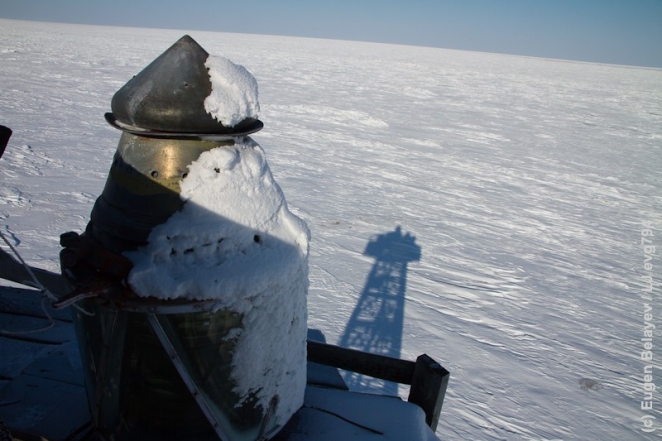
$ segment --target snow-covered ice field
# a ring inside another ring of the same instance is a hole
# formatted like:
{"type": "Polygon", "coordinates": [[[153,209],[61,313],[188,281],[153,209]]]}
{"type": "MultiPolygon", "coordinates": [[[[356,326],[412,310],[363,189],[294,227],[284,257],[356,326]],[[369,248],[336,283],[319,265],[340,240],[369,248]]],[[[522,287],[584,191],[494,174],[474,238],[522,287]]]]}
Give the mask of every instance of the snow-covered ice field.
{"type": "MultiPolygon", "coordinates": [[[[59,234],[84,228],[96,197],[101,193],[120,134],[103,120],[114,92],[187,32],[211,54],[223,56],[247,68],[258,79],[263,130],[251,137],[264,148],[272,171],[294,213],[303,218],[311,228],[309,327],[321,330],[329,342],[411,359],[426,352],[452,373],[437,434],[443,440],[594,440],[657,439],[662,436],[662,389],[653,393],[653,411],[642,411],[645,365],[654,365],[654,380],[661,388],[662,331],[653,331],[653,362],[642,360],[646,306],[659,329],[662,234],[662,70],[394,45],[205,32],[83,26],[0,20],[0,123],[15,130],[0,164],[0,224],[29,264],[58,272],[59,234]],[[642,237],[658,248],[647,267],[642,237]],[[646,435],[641,417],[654,415],[656,431],[646,435]],[[645,300],[646,276],[653,276],[652,300],[645,300]],[[653,236],[641,236],[649,224],[653,236]]],[[[359,390],[372,390],[366,380],[347,378],[359,390]]]]}

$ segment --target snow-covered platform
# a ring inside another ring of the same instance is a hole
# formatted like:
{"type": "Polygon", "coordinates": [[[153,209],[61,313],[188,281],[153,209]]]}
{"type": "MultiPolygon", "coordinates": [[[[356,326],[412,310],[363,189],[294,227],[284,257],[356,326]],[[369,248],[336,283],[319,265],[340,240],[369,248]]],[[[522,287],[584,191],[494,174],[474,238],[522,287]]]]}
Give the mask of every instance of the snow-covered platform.
{"type": "MultiPolygon", "coordinates": [[[[53,311],[46,301],[42,309],[40,293],[32,289],[1,286],[0,294],[0,417],[16,438],[25,440],[36,439],[81,441],[96,439],[87,406],[80,359],[72,322],[67,311],[53,311]],[[47,313],[51,315],[52,323],[48,318],[47,313]]],[[[307,387],[303,406],[275,438],[280,441],[331,440],[405,439],[430,441],[438,439],[426,421],[426,414],[419,406],[396,397],[365,394],[349,391],[336,368],[312,362],[309,355],[307,387]]],[[[319,332],[311,331],[308,336],[319,341],[324,337],[319,332]]]]}

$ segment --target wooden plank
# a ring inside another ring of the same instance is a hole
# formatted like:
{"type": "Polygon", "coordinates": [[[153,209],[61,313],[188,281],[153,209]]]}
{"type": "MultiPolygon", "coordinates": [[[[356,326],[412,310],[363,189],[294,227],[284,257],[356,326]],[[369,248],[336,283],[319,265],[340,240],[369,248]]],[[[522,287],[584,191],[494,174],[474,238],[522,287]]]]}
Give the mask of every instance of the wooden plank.
{"type": "Polygon", "coordinates": [[[43,357],[37,359],[22,372],[24,374],[84,387],[84,381],[81,361],[77,343],[71,342],[60,346],[56,351],[47,356],[43,357]]]}
{"type": "MultiPolygon", "coordinates": [[[[39,290],[30,288],[30,289],[0,286],[0,313],[5,313],[35,317],[46,318],[42,305],[42,296],[39,290]]],[[[68,322],[72,322],[71,311],[67,308],[60,310],[55,310],[51,307],[50,302],[47,301],[44,306],[49,314],[56,320],[68,322]]]]}
{"type": "MultiPolygon", "coordinates": [[[[0,278],[8,280],[28,286],[33,286],[33,281],[25,267],[4,250],[0,247],[0,278]]],[[[57,296],[61,296],[67,293],[65,282],[61,275],[46,270],[30,267],[33,272],[40,283],[57,296]]]]}
{"type": "Polygon", "coordinates": [[[434,431],[437,427],[450,375],[448,371],[426,354],[419,356],[415,362],[407,361],[316,342],[308,340],[308,361],[328,365],[380,379],[411,385],[408,401],[419,406],[424,410],[426,417],[426,422],[434,431]]]}
{"type": "Polygon", "coordinates": [[[26,341],[50,345],[60,344],[76,340],[74,328],[71,323],[55,320],[52,322],[44,318],[34,317],[4,313],[0,313],[0,330],[3,338],[26,341]]]}
{"type": "Polygon", "coordinates": [[[0,337],[0,354],[2,354],[0,365],[0,379],[10,380],[18,376],[37,359],[47,356],[57,350],[58,346],[54,345],[47,345],[39,343],[12,339],[0,337]]]}
{"type": "Polygon", "coordinates": [[[418,405],[425,411],[426,417],[426,423],[434,430],[436,430],[450,375],[448,371],[430,357],[424,354],[417,358],[415,365],[414,375],[408,401],[418,405]]]}
{"type": "Polygon", "coordinates": [[[411,384],[414,375],[415,363],[410,361],[384,356],[317,342],[308,340],[308,361],[336,367],[342,369],[385,380],[405,384],[411,384]]]}
{"type": "Polygon", "coordinates": [[[0,402],[12,404],[0,406],[0,416],[12,433],[40,436],[51,441],[65,440],[72,439],[74,435],[88,427],[90,422],[90,415],[88,409],[85,388],[81,386],[28,375],[21,375],[0,390],[0,402]]]}

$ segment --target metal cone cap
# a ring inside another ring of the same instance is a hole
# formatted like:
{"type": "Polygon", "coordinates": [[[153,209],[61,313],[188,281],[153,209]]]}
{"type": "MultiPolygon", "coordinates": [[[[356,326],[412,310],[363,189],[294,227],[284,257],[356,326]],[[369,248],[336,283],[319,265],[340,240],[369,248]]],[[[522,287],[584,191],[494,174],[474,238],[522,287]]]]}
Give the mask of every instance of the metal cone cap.
{"type": "Polygon", "coordinates": [[[150,133],[161,134],[216,134],[227,135],[252,133],[262,128],[262,122],[253,118],[247,118],[233,127],[226,127],[205,111],[204,100],[211,94],[212,86],[205,62],[209,55],[192,37],[185,35],[129,81],[114,94],[111,103],[112,115],[107,114],[106,119],[115,127],[134,133],[150,135],[150,133]]]}

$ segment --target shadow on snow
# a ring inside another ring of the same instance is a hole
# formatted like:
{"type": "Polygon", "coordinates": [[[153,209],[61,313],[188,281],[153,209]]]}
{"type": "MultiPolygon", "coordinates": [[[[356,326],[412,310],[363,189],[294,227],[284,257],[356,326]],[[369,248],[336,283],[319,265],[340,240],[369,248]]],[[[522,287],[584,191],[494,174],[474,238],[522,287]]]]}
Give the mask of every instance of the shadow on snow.
{"type": "MultiPolygon", "coordinates": [[[[371,237],[363,254],[377,259],[369,274],[359,300],[346,326],[345,331],[339,342],[340,346],[391,357],[399,358],[401,353],[407,271],[407,263],[420,260],[422,250],[415,242],[416,238],[408,233],[404,234],[398,225],[394,231],[371,237]]],[[[399,385],[351,372],[343,372],[345,381],[350,389],[382,394],[397,395],[399,385]]]]}

